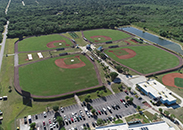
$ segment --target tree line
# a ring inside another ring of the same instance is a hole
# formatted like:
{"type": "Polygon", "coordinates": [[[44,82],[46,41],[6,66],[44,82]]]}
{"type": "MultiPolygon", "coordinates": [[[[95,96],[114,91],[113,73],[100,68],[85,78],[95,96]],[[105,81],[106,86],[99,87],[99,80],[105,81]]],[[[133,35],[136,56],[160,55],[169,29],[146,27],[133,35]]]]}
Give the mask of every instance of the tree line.
{"type": "Polygon", "coordinates": [[[183,28],[182,30],[183,22],[181,18],[183,12],[183,2],[180,0],[173,0],[175,1],[167,0],[155,0],[151,1],[147,0],[140,0],[136,1],[132,0],[102,0],[98,1],[94,0],[52,0],[54,1],[46,0],[38,0],[36,1],[24,0],[25,6],[23,6],[20,0],[13,0],[10,6],[8,14],[5,18],[10,21],[8,37],[10,38],[28,36],[45,34],[58,33],[70,31],[74,31],[90,29],[101,28],[112,28],[121,26],[126,25],[134,24],[150,30],[154,31],[158,33],[162,36],[174,38],[182,42],[183,38],[183,28]]]}

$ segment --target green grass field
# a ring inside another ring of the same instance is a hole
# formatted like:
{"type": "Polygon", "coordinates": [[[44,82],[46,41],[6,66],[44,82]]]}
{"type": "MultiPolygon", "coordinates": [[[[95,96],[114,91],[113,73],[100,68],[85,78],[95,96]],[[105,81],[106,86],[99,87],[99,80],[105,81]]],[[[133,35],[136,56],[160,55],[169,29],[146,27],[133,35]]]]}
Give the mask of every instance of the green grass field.
{"type": "MultiPolygon", "coordinates": [[[[55,49],[53,48],[49,48],[47,47],[47,43],[54,41],[61,40],[65,40],[67,44],[73,45],[71,41],[68,39],[59,35],[60,34],[55,34],[51,35],[46,35],[35,37],[31,37],[23,40],[19,42],[18,46],[18,50],[19,52],[26,51],[35,51],[44,50],[55,49]]],[[[67,45],[66,47],[64,43],[62,46],[58,46],[57,48],[69,47],[67,45]]]]}
{"type": "MultiPolygon", "coordinates": [[[[92,42],[95,42],[94,39],[90,38],[91,36],[95,36],[100,35],[107,36],[113,39],[112,40],[113,41],[114,41],[130,37],[131,36],[123,32],[117,30],[107,29],[99,29],[97,30],[93,30],[85,31],[83,32],[85,37],[92,42]]],[[[98,42],[99,41],[99,42],[96,43],[98,43],[102,42],[111,41],[111,40],[106,40],[102,38],[100,39],[102,40],[99,40],[98,39],[97,37],[98,42]]]]}
{"type": "Polygon", "coordinates": [[[181,78],[175,78],[174,81],[176,86],[181,87],[183,88],[183,79],[181,78]]]}
{"type": "Polygon", "coordinates": [[[154,72],[171,68],[177,66],[179,63],[179,61],[177,57],[171,54],[156,47],[152,46],[128,46],[130,47],[125,47],[133,50],[136,52],[136,56],[132,58],[128,59],[120,59],[116,57],[113,53],[107,51],[111,50],[116,51],[114,50],[118,50],[121,48],[117,48],[105,50],[105,53],[110,56],[110,57],[116,61],[129,67],[135,70],[136,70],[141,73],[146,74],[153,72],[154,72]]]}
{"type": "Polygon", "coordinates": [[[80,60],[77,58],[75,57],[71,57],[64,60],[64,61],[66,65],[70,65],[80,63],[80,60]],[[72,60],[73,60],[73,61],[72,62],[72,60]]]}
{"type": "Polygon", "coordinates": [[[120,49],[116,50],[115,49],[113,53],[118,56],[120,56],[130,54],[124,50],[120,49]]]}
{"type": "Polygon", "coordinates": [[[19,68],[19,74],[20,86],[21,86],[23,90],[28,91],[35,95],[39,95],[43,96],[54,95],[60,94],[73,91],[98,85],[98,81],[95,70],[93,65],[85,56],[81,55],[79,55],[81,60],[85,62],[86,66],[80,68],[72,69],[66,69],[57,67],[54,62],[57,59],[77,56],[75,55],[68,55],[70,56],[65,56],[61,57],[53,58],[25,66],[19,68]]]}

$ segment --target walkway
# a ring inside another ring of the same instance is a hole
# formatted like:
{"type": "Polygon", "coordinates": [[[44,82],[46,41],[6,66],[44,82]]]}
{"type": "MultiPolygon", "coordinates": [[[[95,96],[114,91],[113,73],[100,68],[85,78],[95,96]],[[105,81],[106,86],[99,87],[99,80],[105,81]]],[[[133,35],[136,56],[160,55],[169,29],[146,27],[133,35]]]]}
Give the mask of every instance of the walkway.
{"type": "Polygon", "coordinates": [[[4,54],[5,45],[7,36],[8,30],[9,21],[7,21],[7,25],[5,25],[5,30],[3,34],[4,36],[3,35],[3,40],[1,44],[0,58],[0,70],[1,72],[1,68],[4,54]]]}

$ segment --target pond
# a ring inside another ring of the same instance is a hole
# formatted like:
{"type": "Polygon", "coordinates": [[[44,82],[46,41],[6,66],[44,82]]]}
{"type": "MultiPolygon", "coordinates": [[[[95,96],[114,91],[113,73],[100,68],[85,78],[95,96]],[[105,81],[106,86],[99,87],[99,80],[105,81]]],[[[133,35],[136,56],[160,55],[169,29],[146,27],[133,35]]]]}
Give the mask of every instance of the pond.
{"type": "Polygon", "coordinates": [[[145,32],[144,32],[141,30],[137,29],[133,27],[123,27],[125,28],[120,28],[118,29],[123,30],[131,33],[138,36],[143,38],[147,40],[160,45],[164,47],[174,51],[183,55],[183,51],[181,46],[179,44],[172,42],[168,40],[162,39],[155,35],[145,32]]]}

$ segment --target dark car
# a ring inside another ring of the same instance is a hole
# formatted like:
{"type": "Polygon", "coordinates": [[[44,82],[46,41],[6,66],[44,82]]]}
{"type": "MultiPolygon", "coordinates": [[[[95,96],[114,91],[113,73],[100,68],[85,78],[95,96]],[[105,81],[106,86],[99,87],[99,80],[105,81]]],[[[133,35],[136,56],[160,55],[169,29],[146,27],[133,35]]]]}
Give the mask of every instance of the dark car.
{"type": "Polygon", "coordinates": [[[106,119],[104,119],[102,120],[106,123],[107,122],[106,119]]]}
{"type": "Polygon", "coordinates": [[[35,118],[36,119],[38,119],[38,115],[36,113],[35,118]]]}
{"type": "Polygon", "coordinates": [[[98,112],[94,112],[96,113],[97,116],[98,114],[98,112]]]}
{"type": "Polygon", "coordinates": [[[27,124],[27,117],[25,115],[24,120],[24,124],[27,124]]]}
{"type": "Polygon", "coordinates": [[[116,109],[115,106],[112,105],[111,107],[115,110],[116,109]]]}
{"type": "Polygon", "coordinates": [[[87,123],[86,124],[86,125],[89,129],[89,124],[87,123]]]}
{"type": "Polygon", "coordinates": [[[95,123],[93,121],[92,123],[93,127],[95,127],[95,123]]]}
{"type": "Polygon", "coordinates": [[[120,118],[119,117],[116,113],[116,116],[115,114],[116,118],[120,118]]]}
{"type": "Polygon", "coordinates": [[[83,100],[83,105],[86,106],[86,104],[83,100]]]}
{"type": "Polygon", "coordinates": [[[117,103],[116,107],[120,109],[120,107],[117,103]]]}

